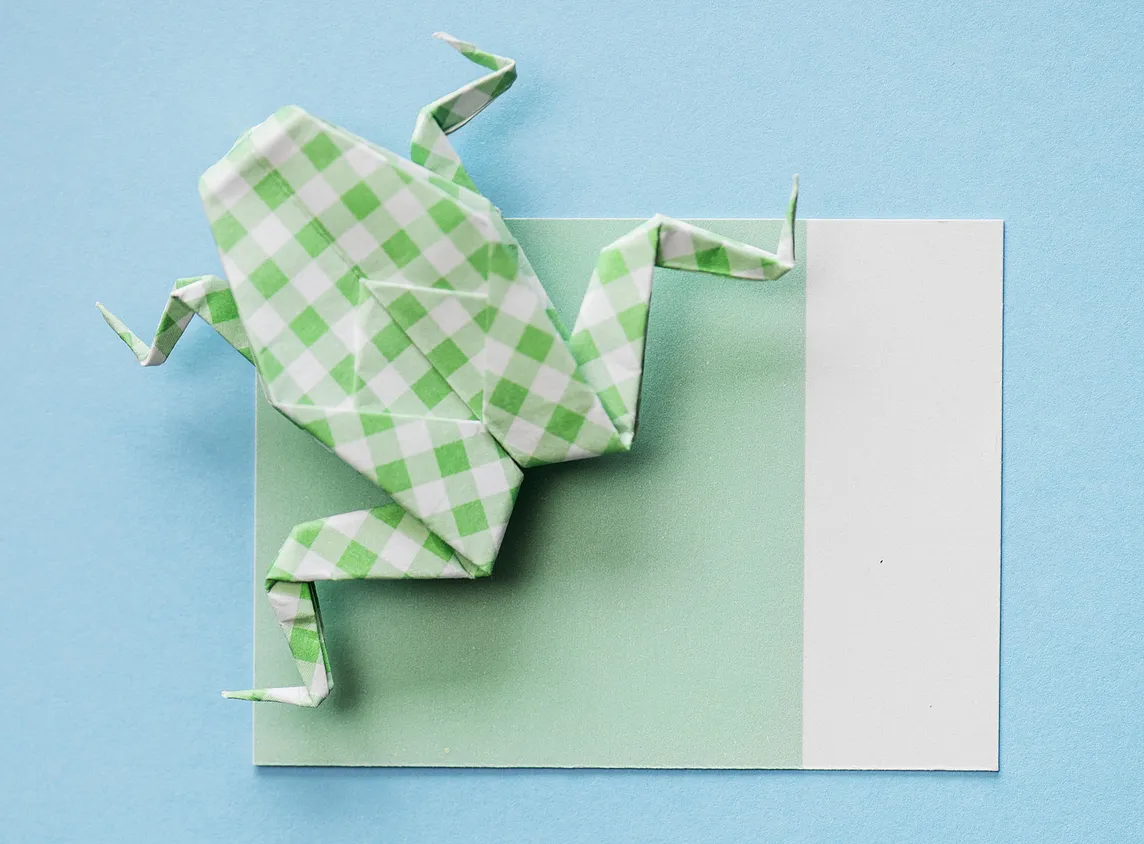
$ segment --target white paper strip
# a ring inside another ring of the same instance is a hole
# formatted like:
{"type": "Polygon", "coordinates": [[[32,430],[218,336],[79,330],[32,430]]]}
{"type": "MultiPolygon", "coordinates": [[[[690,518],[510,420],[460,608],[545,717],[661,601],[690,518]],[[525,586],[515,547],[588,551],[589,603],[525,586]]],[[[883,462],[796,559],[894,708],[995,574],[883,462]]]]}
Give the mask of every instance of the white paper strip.
{"type": "Polygon", "coordinates": [[[1001,221],[909,221],[809,220],[808,225],[803,766],[809,768],[996,770],[997,766],[1000,543],[1001,370],[1003,230],[1001,221]]]}

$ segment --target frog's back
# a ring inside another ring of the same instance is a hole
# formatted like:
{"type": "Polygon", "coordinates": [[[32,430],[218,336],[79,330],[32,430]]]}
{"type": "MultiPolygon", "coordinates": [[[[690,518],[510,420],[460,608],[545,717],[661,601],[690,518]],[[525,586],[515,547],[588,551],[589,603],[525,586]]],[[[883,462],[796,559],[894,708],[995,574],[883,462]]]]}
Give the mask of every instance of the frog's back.
{"type": "Polygon", "coordinates": [[[418,415],[472,418],[471,410],[415,347],[363,285],[362,279],[388,279],[398,272],[415,284],[477,292],[485,281],[481,269],[494,229],[495,208],[479,195],[444,180],[421,167],[294,107],[283,108],[240,138],[224,158],[205,172],[199,190],[267,393],[277,405],[313,404],[322,407],[368,407],[418,415]]]}

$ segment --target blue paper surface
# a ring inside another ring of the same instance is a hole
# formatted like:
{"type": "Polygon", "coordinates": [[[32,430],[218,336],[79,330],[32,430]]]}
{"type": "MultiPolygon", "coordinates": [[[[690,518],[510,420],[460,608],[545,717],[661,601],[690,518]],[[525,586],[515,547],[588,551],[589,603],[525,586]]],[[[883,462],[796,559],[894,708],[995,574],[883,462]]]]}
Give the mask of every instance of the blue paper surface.
{"type": "Polygon", "coordinates": [[[1144,192],[1144,11],[1138,3],[869,3],[545,2],[381,4],[356,0],[326,7],[290,0],[279,3],[9,3],[0,8],[1,207],[6,315],[0,355],[7,381],[0,429],[7,627],[14,639],[0,681],[6,727],[0,742],[0,811],[5,839],[16,841],[259,840],[556,841],[1125,841],[1141,837],[1144,727],[1144,542],[1140,382],[1144,353],[1139,300],[1144,192]],[[294,101],[395,149],[404,149],[417,108],[472,77],[469,67],[427,35],[441,28],[520,60],[519,84],[457,137],[471,175],[508,216],[766,216],[798,170],[806,217],[998,217],[1006,219],[1005,426],[1001,773],[997,775],[621,772],[256,771],[249,764],[249,709],[214,695],[250,674],[252,413],[248,365],[200,326],[161,371],[139,372],[92,307],[97,295],[133,326],[153,323],[174,277],[219,269],[194,184],[242,130],[294,101]],[[213,578],[188,579],[206,561],[213,578]]]}

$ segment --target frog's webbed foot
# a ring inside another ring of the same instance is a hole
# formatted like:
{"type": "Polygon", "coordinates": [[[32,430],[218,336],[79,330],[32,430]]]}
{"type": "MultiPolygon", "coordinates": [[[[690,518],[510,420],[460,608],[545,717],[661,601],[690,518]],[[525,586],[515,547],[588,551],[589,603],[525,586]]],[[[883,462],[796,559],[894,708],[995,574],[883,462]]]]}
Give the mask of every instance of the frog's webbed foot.
{"type": "Polygon", "coordinates": [[[796,175],[776,252],[772,253],[671,218],[656,216],[601,250],[569,344],[582,376],[599,396],[625,448],[630,445],[635,432],[644,361],[644,349],[654,267],[667,267],[741,279],[774,280],[793,268],[795,261],[794,225],[799,183],[796,175]]]}
{"type": "Polygon", "coordinates": [[[333,684],[317,598],[315,581],[358,579],[441,578],[467,578],[472,577],[452,548],[395,502],[379,507],[336,515],[297,525],[283,546],[266,578],[268,600],[283,631],[303,681],[303,686],[266,688],[222,693],[227,698],[285,703],[316,708],[328,695],[333,684]]]}
{"type": "Polygon", "coordinates": [[[411,141],[411,160],[464,188],[475,191],[476,187],[465,171],[447,136],[470,120],[513,84],[516,78],[515,61],[483,51],[472,44],[457,39],[445,33],[438,32],[433,35],[448,44],[475,63],[491,70],[491,72],[426,106],[419,112],[411,141]]]}

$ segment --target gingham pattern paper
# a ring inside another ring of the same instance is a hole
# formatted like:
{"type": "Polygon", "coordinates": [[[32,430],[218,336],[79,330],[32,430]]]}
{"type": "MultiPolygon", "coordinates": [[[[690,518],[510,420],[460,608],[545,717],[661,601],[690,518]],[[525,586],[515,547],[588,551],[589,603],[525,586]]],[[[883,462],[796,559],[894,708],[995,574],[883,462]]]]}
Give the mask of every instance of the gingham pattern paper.
{"type": "Polygon", "coordinates": [[[193,315],[197,314],[210,325],[233,347],[249,360],[253,360],[249,341],[239,316],[238,309],[229,285],[225,280],[212,275],[177,279],[151,345],[144,343],[100,303],[96,303],[102,315],[116,333],[131,349],[143,366],[160,365],[165,361],[182,335],[193,315]]]}
{"type": "Polygon", "coordinates": [[[797,176],[792,191],[777,256],[745,244],[731,243],[698,227],[658,215],[602,250],[590,280],[569,346],[579,365],[579,372],[598,394],[625,447],[630,445],[634,436],[644,357],[644,347],[654,267],[659,266],[747,279],[777,279],[794,266],[793,226],[797,203],[797,176]]]}
{"type": "Polygon", "coordinates": [[[452,46],[472,61],[494,72],[438,100],[422,109],[418,115],[411,148],[411,160],[469,190],[476,191],[476,187],[465,171],[457,154],[447,139],[447,135],[464,125],[513,84],[516,78],[515,61],[483,52],[473,45],[440,32],[433,35],[452,46]]]}
{"type": "Polygon", "coordinates": [[[327,517],[295,526],[267,575],[268,598],[283,629],[305,685],[225,693],[225,697],[316,706],[328,695],[332,682],[320,622],[314,580],[424,578],[467,578],[471,576],[451,548],[396,502],[384,506],[327,517]]]}
{"type": "Polygon", "coordinates": [[[522,467],[628,450],[634,436],[653,268],[667,266],[738,278],[775,279],[792,267],[796,185],[776,255],[659,215],[603,250],[571,336],[495,207],[477,192],[447,138],[513,83],[515,63],[447,36],[438,36],[490,73],[421,110],[413,136],[411,162],[292,106],[284,108],[247,133],[201,179],[200,190],[226,275],[183,280],[173,290],[154,342],[146,346],[108,311],[103,316],[144,365],[161,365],[196,312],[256,365],[261,386],[271,404],[391,496],[391,505],[324,518],[295,527],[266,578],[268,596],[299,669],[304,685],[226,693],[232,697],[317,706],[333,688],[314,583],[320,580],[409,577],[477,577],[491,573],[520,484],[522,467]]]}
{"type": "Polygon", "coordinates": [[[336,410],[309,405],[281,405],[277,407],[344,460],[391,495],[395,501],[420,520],[459,555],[460,564],[473,576],[488,573],[495,559],[521,480],[521,471],[477,421],[392,415],[383,411],[363,409],[336,410]]]}

